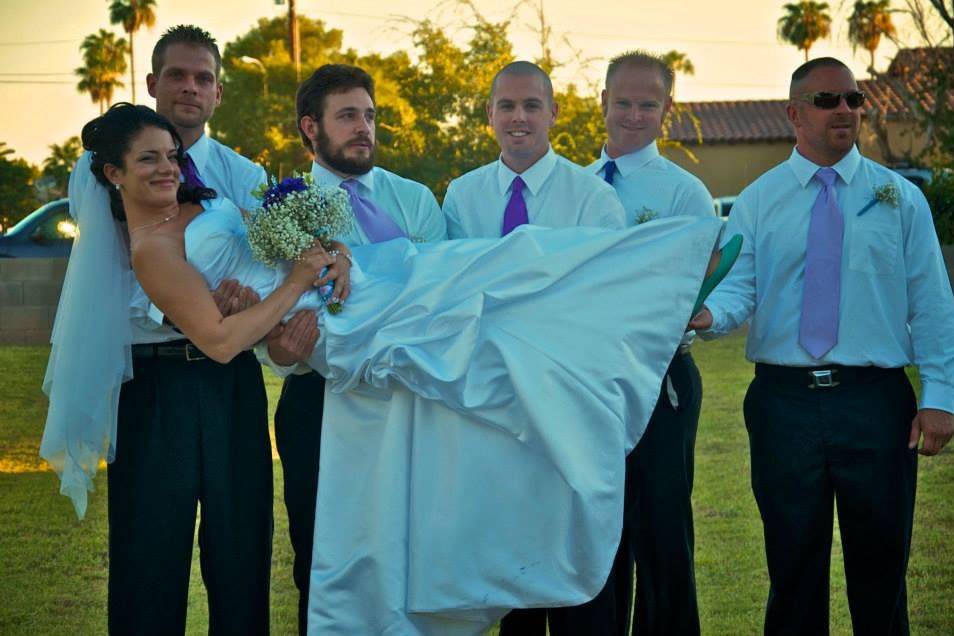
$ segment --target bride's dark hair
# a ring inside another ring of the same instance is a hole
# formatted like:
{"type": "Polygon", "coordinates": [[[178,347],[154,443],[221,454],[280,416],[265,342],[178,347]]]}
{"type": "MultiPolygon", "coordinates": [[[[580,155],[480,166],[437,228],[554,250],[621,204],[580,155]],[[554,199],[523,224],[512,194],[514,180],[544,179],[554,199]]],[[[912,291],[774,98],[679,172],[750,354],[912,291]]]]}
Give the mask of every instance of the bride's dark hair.
{"type": "MultiPolygon", "coordinates": [[[[81,133],[83,147],[91,153],[90,169],[97,181],[108,189],[110,200],[111,211],[116,220],[125,221],[125,213],[119,192],[105,176],[104,169],[107,163],[125,169],[123,158],[129,149],[133,138],[142,130],[149,127],[155,127],[169,132],[176,146],[180,168],[183,164],[182,140],[170,121],[147,106],[121,102],[115,104],[104,114],[87,123],[81,133]]],[[[216,197],[215,191],[209,188],[195,187],[182,183],[179,188],[177,198],[180,203],[187,202],[195,203],[216,197]]]]}

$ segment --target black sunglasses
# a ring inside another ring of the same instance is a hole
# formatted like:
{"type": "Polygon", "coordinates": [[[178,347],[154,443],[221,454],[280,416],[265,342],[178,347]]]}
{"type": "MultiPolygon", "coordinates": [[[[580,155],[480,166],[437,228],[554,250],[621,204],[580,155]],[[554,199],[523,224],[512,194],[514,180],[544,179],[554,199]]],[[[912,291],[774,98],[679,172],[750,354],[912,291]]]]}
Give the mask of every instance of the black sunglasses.
{"type": "Polygon", "coordinates": [[[866,97],[864,93],[860,91],[850,91],[842,93],[835,93],[824,91],[809,93],[797,96],[797,99],[810,103],[820,109],[828,110],[837,108],[843,97],[848,107],[852,109],[856,109],[862,106],[866,97]]]}

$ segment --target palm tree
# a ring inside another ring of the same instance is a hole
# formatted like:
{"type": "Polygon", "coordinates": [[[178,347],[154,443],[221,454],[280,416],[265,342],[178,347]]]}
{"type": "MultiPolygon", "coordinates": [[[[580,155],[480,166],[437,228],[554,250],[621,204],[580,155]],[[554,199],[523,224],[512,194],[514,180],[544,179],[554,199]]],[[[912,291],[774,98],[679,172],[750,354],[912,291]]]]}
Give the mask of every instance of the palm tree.
{"type": "Polygon", "coordinates": [[[694,65],[685,53],[674,50],[673,49],[661,56],[661,60],[673,71],[673,79],[672,96],[675,100],[675,81],[677,73],[682,73],[688,75],[694,75],[694,65]]]}
{"type": "Polygon", "coordinates": [[[156,0],[113,0],[109,6],[110,24],[120,24],[129,37],[130,74],[132,97],[132,102],[136,103],[135,65],[134,60],[134,33],[144,26],[149,27],[154,26],[156,19],[155,12],[156,0]]]}
{"type": "Polygon", "coordinates": [[[69,174],[84,149],[78,136],[72,136],[62,144],[52,144],[48,147],[50,153],[44,161],[42,171],[43,176],[51,182],[50,190],[58,197],[66,195],[69,174]]]}
{"type": "Polygon", "coordinates": [[[84,66],[75,69],[74,73],[81,78],[77,86],[77,91],[89,93],[93,102],[99,105],[101,115],[110,101],[116,88],[124,86],[119,78],[127,71],[125,55],[128,51],[128,44],[125,39],[116,37],[114,33],[101,29],[96,33],[88,35],[79,47],[83,52],[84,66]]]}
{"type": "Polygon", "coordinates": [[[792,44],[799,50],[804,50],[807,63],[810,49],[815,42],[830,35],[831,18],[828,3],[804,0],[800,2],[785,4],[783,8],[785,13],[778,21],[778,36],[782,41],[792,44]]]}
{"type": "Polygon", "coordinates": [[[891,17],[890,0],[857,0],[849,20],[849,39],[854,50],[860,46],[868,51],[870,56],[869,71],[874,71],[874,55],[882,36],[895,37],[896,30],[891,17]]]}

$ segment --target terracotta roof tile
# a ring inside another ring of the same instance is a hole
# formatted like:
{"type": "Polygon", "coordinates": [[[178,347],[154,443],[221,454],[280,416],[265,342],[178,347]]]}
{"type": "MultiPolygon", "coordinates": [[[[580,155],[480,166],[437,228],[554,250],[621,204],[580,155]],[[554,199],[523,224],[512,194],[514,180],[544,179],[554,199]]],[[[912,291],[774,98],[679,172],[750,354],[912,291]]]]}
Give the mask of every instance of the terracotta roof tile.
{"type": "MultiPolygon", "coordinates": [[[[685,102],[681,104],[698,119],[703,144],[787,141],[794,142],[794,134],[785,115],[786,100],[748,100],[740,101],[685,102]]],[[[938,64],[954,73],[954,47],[934,49],[920,48],[899,50],[887,71],[876,78],[858,81],[859,86],[869,97],[865,108],[887,113],[888,119],[899,119],[911,116],[909,100],[915,100],[921,109],[931,110],[935,104],[931,77],[926,71],[930,64],[938,64]]],[[[689,116],[671,116],[669,138],[690,145],[698,144],[697,132],[689,116]]],[[[954,89],[948,92],[950,106],[954,109],[954,89]]]]}
{"type": "MultiPolygon", "coordinates": [[[[786,118],[785,111],[786,100],[751,100],[746,101],[685,102],[681,105],[689,110],[698,120],[703,143],[733,143],[787,141],[794,141],[794,134],[786,118]]],[[[670,124],[669,138],[687,144],[697,144],[698,136],[690,116],[672,116],[670,124]]]]}

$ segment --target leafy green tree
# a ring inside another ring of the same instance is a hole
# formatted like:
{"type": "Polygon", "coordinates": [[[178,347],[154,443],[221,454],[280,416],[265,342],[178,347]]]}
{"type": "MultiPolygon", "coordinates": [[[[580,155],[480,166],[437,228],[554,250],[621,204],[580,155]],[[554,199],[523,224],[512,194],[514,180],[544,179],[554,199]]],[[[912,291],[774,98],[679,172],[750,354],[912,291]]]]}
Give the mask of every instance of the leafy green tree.
{"type": "Polygon", "coordinates": [[[131,102],[136,103],[136,96],[134,44],[134,36],[137,31],[144,26],[150,29],[155,23],[156,19],[155,10],[156,0],[112,0],[109,6],[109,12],[110,24],[120,24],[129,37],[129,45],[128,49],[130,62],[131,102]]]}
{"type": "Polygon", "coordinates": [[[84,66],[77,68],[74,72],[80,79],[77,88],[78,92],[89,94],[93,103],[98,103],[101,115],[112,99],[115,89],[124,85],[119,78],[126,72],[126,61],[125,56],[128,51],[128,44],[125,39],[116,37],[114,33],[101,29],[96,33],[88,35],[82,42],[80,49],[83,53],[84,66]]]}
{"type": "Polygon", "coordinates": [[[33,185],[37,175],[37,169],[22,158],[13,158],[14,151],[7,146],[5,142],[0,141],[0,228],[7,229],[32,211],[38,204],[33,185]]]}
{"type": "Polygon", "coordinates": [[[810,49],[817,40],[828,37],[830,33],[831,19],[828,3],[803,0],[801,2],[784,4],[784,13],[777,23],[779,39],[794,46],[799,50],[803,50],[805,55],[805,61],[808,61],[810,49]]]}
{"type": "Polygon", "coordinates": [[[53,144],[49,146],[50,153],[44,161],[41,174],[41,179],[45,184],[45,199],[61,198],[66,196],[69,177],[70,172],[83,151],[82,145],[78,136],[72,136],[62,144],[53,144]]]}
{"type": "Polygon", "coordinates": [[[680,73],[692,76],[695,71],[693,64],[686,53],[674,50],[671,50],[661,56],[662,61],[672,69],[673,73],[673,83],[672,96],[675,100],[676,94],[676,79],[680,73]]]}
{"type": "Polygon", "coordinates": [[[853,11],[849,19],[849,39],[854,50],[860,47],[868,51],[870,56],[869,69],[874,69],[874,56],[882,37],[894,38],[896,34],[896,29],[893,23],[891,15],[890,0],[857,0],[854,5],[853,11]]]}

